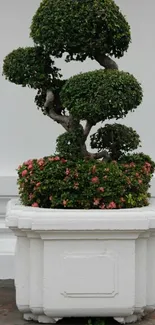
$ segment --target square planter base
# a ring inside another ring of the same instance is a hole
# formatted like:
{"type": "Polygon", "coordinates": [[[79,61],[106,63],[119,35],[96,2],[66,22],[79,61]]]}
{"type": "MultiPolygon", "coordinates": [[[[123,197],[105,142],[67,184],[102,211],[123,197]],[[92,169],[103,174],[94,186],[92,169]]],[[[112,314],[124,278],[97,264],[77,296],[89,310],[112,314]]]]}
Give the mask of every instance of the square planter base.
{"type": "Polygon", "coordinates": [[[114,317],[119,323],[133,323],[155,308],[155,203],[152,199],[149,207],[120,210],[56,210],[25,207],[20,205],[18,201],[14,200],[8,203],[7,210],[6,224],[14,233],[17,238],[15,261],[15,271],[16,301],[18,309],[23,313],[26,320],[33,320],[42,323],[55,323],[58,319],[66,317],[114,317]]]}

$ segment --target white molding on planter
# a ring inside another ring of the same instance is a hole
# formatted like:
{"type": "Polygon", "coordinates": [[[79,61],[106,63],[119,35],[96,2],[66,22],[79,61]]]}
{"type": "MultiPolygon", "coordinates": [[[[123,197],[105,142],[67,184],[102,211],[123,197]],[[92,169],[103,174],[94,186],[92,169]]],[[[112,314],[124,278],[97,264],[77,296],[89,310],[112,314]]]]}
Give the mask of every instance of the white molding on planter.
{"type": "MultiPolygon", "coordinates": [[[[12,175],[0,175],[0,279],[13,279],[14,277],[14,262],[15,242],[16,240],[12,233],[6,228],[5,223],[5,215],[7,202],[12,198],[16,197],[18,193],[17,190],[17,178],[16,174],[12,175]]],[[[154,176],[151,183],[151,193],[154,198],[155,196],[155,174],[154,176]]]]}
{"type": "Polygon", "coordinates": [[[14,277],[14,259],[15,249],[16,239],[12,232],[6,227],[5,222],[6,208],[8,201],[12,198],[16,197],[17,195],[16,176],[0,176],[0,279],[13,279],[14,277]]]}
{"type": "Polygon", "coordinates": [[[154,175],[152,179],[151,184],[150,192],[152,197],[155,197],[155,172],[154,175]]]}
{"type": "Polygon", "coordinates": [[[121,322],[128,322],[141,316],[150,311],[155,309],[155,259],[154,255],[155,239],[155,199],[152,199],[149,207],[119,210],[58,210],[34,208],[21,206],[17,200],[10,201],[7,206],[7,215],[6,222],[8,227],[13,231],[17,238],[16,255],[16,274],[15,278],[16,290],[16,302],[19,310],[25,315],[25,319],[32,319],[49,323],[55,321],[55,318],[72,317],[76,316],[83,317],[113,317],[121,322]]]}

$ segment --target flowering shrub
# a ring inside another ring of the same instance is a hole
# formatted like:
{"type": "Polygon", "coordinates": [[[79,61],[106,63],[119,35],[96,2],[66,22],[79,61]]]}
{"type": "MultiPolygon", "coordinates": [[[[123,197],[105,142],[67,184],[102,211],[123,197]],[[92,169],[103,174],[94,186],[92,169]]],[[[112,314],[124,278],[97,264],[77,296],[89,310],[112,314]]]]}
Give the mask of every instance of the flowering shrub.
{"type": "Polygon", "coordinates": [[[123,158],[127,162],[122,161],[118,162],[114,161],[108,162],[89,160],[80,160],[76,162],[69,161],[58,156],[48,157],[41,159],[30,160],[26,162],[18,168],[18,182],[21,201],[24,205],[36,207],[49,208],[89,209],[114,209],[139,207],[148,205],[149,193],[148,195],[149,184],[154,168],[154,164],[149,157],[142,154],[137,154],[123,158]]]}

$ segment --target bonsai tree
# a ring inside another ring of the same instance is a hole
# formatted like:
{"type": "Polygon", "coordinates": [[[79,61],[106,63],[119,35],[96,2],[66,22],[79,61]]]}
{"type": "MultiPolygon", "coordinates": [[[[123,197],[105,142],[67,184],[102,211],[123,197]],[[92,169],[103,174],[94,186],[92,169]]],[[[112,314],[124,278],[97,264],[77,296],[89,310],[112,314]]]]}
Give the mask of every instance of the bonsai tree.
{"type": "Polygon", "coordinates": [[[8,80],[18,85],[27,86],[37,90],[35,101],[37,106],[43,113],[54,121],[62,125],[65,132],[57,138],[56,155],[39,159],[30,160],[18,168],[19,178],[18,182],[22,203],[33,206],[65,208],[116,208],[142,206],[148,204],[148,192],[149,184],[154,168],[154,164],[150,158],[143,154],[131,154],[140,144],[140,139],[135,130],[119,123],[107,124],[107,120],[125,118],[129,111],[134,111],[142,102],[143,93],[141,86],[134,76],[125,71],[119,71],[118,66],[112,57],[120,59],[127,50],[131,40],[130,27],[120,10],[113,0],[43,0],[33,18],[30,30],[30,35],[34,42],[34,47],[19,48],[8,54],[4,60],[3,73],[8,80]],[[55,66],[54,58],[63,57],[68,63],[73,60],[84,62],[86,58],[96,60],[100,66],[98,70],[76,75],[67,80],[63,79],[59,69],[55,66]],[[87,140],[92,128],[99,122],[106,122],[105,126],[99,128],[97,132],[91,136],[90,146],[97,152],[89,152],[86,145],[87,140]]]}

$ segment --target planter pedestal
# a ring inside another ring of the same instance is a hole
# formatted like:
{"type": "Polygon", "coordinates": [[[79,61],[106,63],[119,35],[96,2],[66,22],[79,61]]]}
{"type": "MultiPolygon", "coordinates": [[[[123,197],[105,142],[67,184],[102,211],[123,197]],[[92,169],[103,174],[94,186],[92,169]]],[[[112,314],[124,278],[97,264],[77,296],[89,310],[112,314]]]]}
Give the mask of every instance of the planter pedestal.
{"type": "Polygon", "coordinates": [[[16,273],[15,278],[17,307],[24,315],[24,319],[47,323],[54,323],[58,318],[71,317],[113,317],[120,322],[132,322],[147,313],[155,309],[155,208],[153,200],[149,207],[133,209],[119,210],[55,210],[26,207],[20,205],[18,201],[13,200],[8,203],[7,210],[6,224],[13,231],[17,238],[16,251],[16,273]]]}

